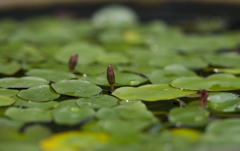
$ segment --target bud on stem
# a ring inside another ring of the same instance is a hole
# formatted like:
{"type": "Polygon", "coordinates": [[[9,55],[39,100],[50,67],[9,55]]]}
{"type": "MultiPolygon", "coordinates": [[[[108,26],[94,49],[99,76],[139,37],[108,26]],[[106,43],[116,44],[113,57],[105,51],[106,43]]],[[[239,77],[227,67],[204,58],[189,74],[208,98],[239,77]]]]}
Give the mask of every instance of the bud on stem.
{"type": "Polygon", "coordinates": [[[206,90],[200,90],[200,107],[202,108],[206,108],[207,103],[208,93],[206,90]]]}
{"type": "Polygon", "coordinates": [[[77,64],[78,56],[77,54],[73,54],[70,58],[68,63],[69,71],[72,72],[73,72],[77,64]]]}
{"type": "Polygon", "coordinates": [[[107,76],[108,82],[110,85],[111,92],[113,92],[114,91],[115,77],[114,71],[112,65],[108,65],[107,72],[107,76]]]}

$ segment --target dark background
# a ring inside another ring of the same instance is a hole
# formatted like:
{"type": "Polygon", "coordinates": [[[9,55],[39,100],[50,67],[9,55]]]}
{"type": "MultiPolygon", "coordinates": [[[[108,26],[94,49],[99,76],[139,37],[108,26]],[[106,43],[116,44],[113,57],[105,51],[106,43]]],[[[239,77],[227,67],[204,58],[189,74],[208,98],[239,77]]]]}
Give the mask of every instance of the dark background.
{"type": "MultiPolygon", "coordinates": [[[[121,4],[129,7],[133,9],[138,15],[141,21],[145,22],[156,19],[161,19],[165,21],[170,24],[185,24],[190,22],[198,18],[203,18],[211,20],[213,18],[220,18],[226,20],[229,29],[240,29],[240,0],[220,0],[216,1],[212,0],[204,0],[200,1],[196,0],[189,1],[179,0],[168,0],[150,1],[130,0],[128,1],[114,1],[114,4],[121,4]]],[[[8,17],[14,18],[20,20],[33,17],[45,15],[68,15],[79,18],[87,18],[91,17],[94,12],[99,9],[106,5],[113,4],[112,1],[105,0],[89,1],[65,0],[67,1],[55,0],[15,0],[10,0],[4,3],[0,1],[0,19],[8,17]]]]}

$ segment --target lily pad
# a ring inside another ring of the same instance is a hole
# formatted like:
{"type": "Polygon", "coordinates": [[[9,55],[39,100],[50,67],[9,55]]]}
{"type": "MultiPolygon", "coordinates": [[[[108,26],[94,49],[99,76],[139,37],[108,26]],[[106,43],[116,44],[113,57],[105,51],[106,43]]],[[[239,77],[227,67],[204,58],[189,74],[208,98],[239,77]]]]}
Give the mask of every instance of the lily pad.
{"type": "Polygon", "coordinates": [[[212,122],[207,126],[205,135],[203,135],[202,141],[212,145],[219,145],[219,144],[223,145],[228,148],[234,146],[232,145],[238,146],[240,142],[239,135],[235,135],[239,132],[240,132],[239,123],[240,125],[240,120],[236,118],[230,118],[228,119],[216,120],[212,122]]]}
{"type": "Polygon", "coordinates": [[[55,83],[51,85],[53,88],[57,93],[71,96],[80,97],[89,97],[100,93],[102,90],[101,88],[97,86],[86,81],[78,80],[65,80],[63,81],[62,81],[55,83]]]}
{"type": "Polygon", "coordinates": [[[95,75],[105,73],[106,71],[107,66],[106,65],[94,64],[95,65],[80,66],[78,66],[75,70],[75,71],[88,75],[95,75]]]}
{"type": "Polygon", "coordinates": [[[240,57],[238,55],[234,54],[221,54],[217,55],[216,54],[212,55],[205,55],[204,57],[210,64],[214,66],[229,67],[236,67],[234,68],[240,67],[239,63],[240,61],[240,57]]]}
{"type": "Polygon", "coordinates": [[[99,55],[104,54],[104,49],[99,46],[88,43],[74,43],[67,45],[58,52],[56,53],[55,58],[57,61],[62,62],[66,64],[68,63],[69,59],[72,54],[78,54],[78,64],[84,65],[92,63],[94,63],[97,59],[99,55]]]}
{"type": "Polygon", "coordinates": [[[113,6],[108,6],[99,10],[100,11],[95,12],[95,13],[92,18],[92,21],[95,27],[100,28],[107,28],[105,27],[112,28],[110,27],[114,28],[127,27],[132,25],[136,23],[137,21],[137,15],[130,9],[126,7],[119,5],[111,5],[113,6]]]}
{"type": "Polygon", "coordinates": [[[71,79],[77,77],[74,74],[67,72],[57,70],[45,69],[33,69],[29,70],[26,74],[27,75],[36,77],[40,77],[50,81],[57,82],[62,80],[66,80],[71,79]]]}
{"type": "Polygon", "coordinates": [[[150,85],[146,85],[135,88],[133,87],[122,87],[115,90],[112,94],[117,97],[124,100],[138,100],[153,101],[164,100],[168,100],[184,96],[191,94],[195,94],[197,92],[195,91],[189,91],[177,89],[172,87],[167,84],[148,84],[150,85]]]}
{"type": "Polygon", "coordinates": [[[207,104],[210,110],[212,110],[216,112],[236,112],[238,110],[240,102],[240,97],[239,99],[238,95],[231,93],[217,92],[214,92],[210,93],[207,100],[208,100],[207,104]]]}
{"type": "Polygon", "coordinates": [[[18,94],[18,96],[26,100],[29,100],[39,102],[48,101],[52,100],[57,99],[60,95],[55,92],[49,85],[41,85],[39,86],[35,86],[25,90],[21,90],[18,94]]]}
{"type": "Polygon", "coordinates": [[[240,78],[235,77],[234,75],[226,74],[214,74],[207,77],[208,78],[196,77],[185,77],[179,78],[175,80],[170,84],[174,87],[176,87],[182,89],[195,90],[199,90],[204,89],[210,91],[227,91],[236,90],[240,89],[240,78]]]}
{"type": "Polygon", "coordinates": [[[41,78],[35,77],[25,77],[19,78],[7,77],[5,78],[1,78],[0,81],[0,87],[5,88],[27,88],[35,86],[44,85],[49,83],[50,82],[46,80],[41,78]]]}
{"type": "Polygon", "coordinates": [[[51,111],[46,111],[36,108],[28,108],[24,109],[15,107],[9,107],[5,112],[5,116],[6,116],[14,120],[24,122],[26,123],[31,122],[50,122],[52,118],[51,113],[51,111]]]}
{"type": "Polygon", "coordinates": [[[181,125],[190,126],[203,126],[207,124],[207,119],[209,115],[209,112],[207,110],[194,106],[188,106],[190,107],[182,108],[175,108],[170,111],[168,116],[170,123],[171,123],[177,126],[183,126],[181,125]]]}
{"type": "Polygon", "coordinates": [[[23,123],[21,122],[9,119],[8,118],[0,117],[0,129],[7,128],[13,129],[17,130],[21,128],[19,127],[22,127],[23,123]]]}
{"type": "Polygon", "coordinates": [[[59,102],[55,101],[39,102],[35,102],[28,100],[24,100],[16,96],[17,97],[12,97],[17,101],[14,104],[14,106],[21,108],[22,107],[37,108],[44,110],[53,109],[51,108],[56,108],[59,104],[59,102]]]}
{"type": "Polygon", "coordinates": [[[78,99],[76,103],[77,103],[78,106],[82,107],[87,106],[92,107],[97,109],[100,108],[107,107],[111,107],[115,105],[117,105],[118,101],[118,99],[114,97],[107,95],[99,95],[99,96],[88,98],[82,98],[78,99]]]}
{"type": "Polygon", "coordinates": [[[0,95],[11,97],[11,96],[15,96],[19,91],[18,90],[8,89],[0,89],[0,95]]]}
{"type": "Polygon", "coordinates": [[[81,108],[75,105],[71,106],[64,106],[60,105],[58,108],[54,109],[53,114],[53,118],[56,123],[62,125],[73,125],[78,124],[89,118],[93,117],[95,113],[93,109],[88,107],[85,107],[81,108]]]}
{"type": "Polygon", "coordinates": [[[75,151],[76,149],[77,148],[82,150],[86,150],[91,149],[96,150],[93,148],[97,148],[105,144],[109,141],[109,137],[108,135],[104,133],[100,133],[73,131],[67,131],[69,132],[64,132],[55,134],[50,137],[43,140],[42,140],[40,145],[43,150],[46,151],[75,151]]]}
{"type": "Polygon", "coordinates": [[[6,96],[0,95],[0,107],[4,106],[8,106],[16,102],[15,101],[15,100],[11,98],[6,96]]]}
{"type": "Polygon", "coordinates": [[[112,53],[103,54],[98,56],[97,61],[98,62],[101,64],[107,65],[112,64],[125,64],[129,62],[128,60],[129,60],[126,56],[121,53],[111,52],[112,53]]]}
{"type": "MultiPolygon", "coordinates": [[[[130,73],[115,72],[115,85],[118,86],[126,85],[130,85],[135,86],[133,85],[138,85],[147,81],[147,79],[141,76],[136,74],[130,73]]],[[[106,74],[100,74],[102,75],[89,76],[80,78],[80,79],[85,80],[98,85],[108,86],[109,84],[107,80],[106,74]]]]}
{"type": "Polygon", "coordinates": [[[0,65],[0,73],[3,74],[8,75],[12,75],[16,73],[21,69],[21,65],[15,61],[12,61],[12,62],[1,64],[0,65]]]}
{"type": "Polygon", "coordinates": [[[156,84],[168,84],[172,82],[174,80],[181,77],[189,77],[196,76],[196,74],[194,72],[184,68],[179,68],[175,69],[172,70],[170,69],[160,70],[156,70],[152,72],[152,73],[148,75],[148,77],[151,82],[151,83],[156,84]]]}
{"type": "Polygon", "coordinates": [[[207,67],[208,64],[201,59],[200,57],[196,56],[186,56],[170,55],[163,55],[161,56],[155,57],[149,60],[149,64],[150,66],[159,67],[164,67],[168,65],[180,65],[184,66],[188,68],[202,68],[207,67]]]}

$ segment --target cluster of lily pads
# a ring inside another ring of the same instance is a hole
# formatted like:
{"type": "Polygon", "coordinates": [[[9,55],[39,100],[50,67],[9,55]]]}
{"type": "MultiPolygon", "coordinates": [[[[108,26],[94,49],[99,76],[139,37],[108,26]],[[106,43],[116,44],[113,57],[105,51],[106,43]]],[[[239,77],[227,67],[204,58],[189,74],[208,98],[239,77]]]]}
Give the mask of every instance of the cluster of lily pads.
{"type": "Polygon", "coordinates": [[[0,135],[0,150],[9,151],[17,150],[32,151],[156,151],[192,150],[199,151],[238,150],[240,142],[239,134],[240,130],[239,124],[240,100],[239,96],[240,84],[240,57],[239,53],[240,31],[226,31],[216,34],[201,34],[197,33],[185,34],[180,27],[169,26],[165,23],[159,20],[141,24],[132,10],[121,6],[111,6],[96,12],[91,19],[76,19],[49,17],[38,17],[20,21],[9,19],[0,20],[0,135]],[[107,76],[109,64],[113,65],[110,70],[114,70],[115,80],[107,76]],[[199,93],[201,89],[204,93],[205,101],[199,93]],[[73,54],[74,61],[68,62],[73,54]]]}

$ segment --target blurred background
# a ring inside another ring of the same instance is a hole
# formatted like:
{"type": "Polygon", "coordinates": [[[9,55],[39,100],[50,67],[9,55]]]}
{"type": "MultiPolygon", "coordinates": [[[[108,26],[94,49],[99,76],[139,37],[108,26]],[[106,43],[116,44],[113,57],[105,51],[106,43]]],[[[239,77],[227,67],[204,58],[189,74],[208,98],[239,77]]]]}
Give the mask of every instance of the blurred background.
{"type": "Polygon", "coordinates": [[[122,4],[129,7],[135,11],[138,15],[141,21],[145,22],[156,19],[160,19],[165,21],[169,24],[176,24],[181,25],[187,28],[187,30],[191,30],[191,26],[199,20],[203,20],[209,24],[210,26],[216,22],[224,24],[224,27],[228,29],[233,29],[240,28],[240,0],[127,0],[113,0],[70,0],[0,0],[0,18],[7,18],[9,17],[19,19],[19,20],[27,18],[45,15],[66,16],[71,17],[84,18],[88,18],[92,16],[95,11],[101,8],[106,5],[111,4],[122,4]]]}

